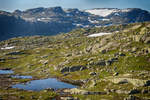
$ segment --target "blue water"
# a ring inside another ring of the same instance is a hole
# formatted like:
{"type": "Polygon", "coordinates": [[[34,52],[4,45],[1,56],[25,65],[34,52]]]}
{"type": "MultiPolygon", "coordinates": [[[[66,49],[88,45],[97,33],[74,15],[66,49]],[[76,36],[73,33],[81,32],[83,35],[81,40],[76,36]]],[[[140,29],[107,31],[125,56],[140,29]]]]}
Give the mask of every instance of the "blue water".
{"type": "Polygon", "coordinates": [[[0,74],[12,74],[15,73],[11,70],[0,70],[0,74]]]}
{"type": "Polygon", "coordinates": [[[12,88],[16,88],[20,89],[29,90],[38,91],[43,90],[48,88],[52,88],[56,90],[58,89],[69,88],[74,88],[78,87],[67,83],[65,83],[60,81],[55,78],[47,78],[49,79],[35,80],[31,81],[24,84],[17,84],[12,86],[12,88]]]}
{"type": "Polygon", "coordinates": [[[23,76],[15,75],[10,76],[13,78],[26,79],[32,79],[32,76],[23,76]]]}

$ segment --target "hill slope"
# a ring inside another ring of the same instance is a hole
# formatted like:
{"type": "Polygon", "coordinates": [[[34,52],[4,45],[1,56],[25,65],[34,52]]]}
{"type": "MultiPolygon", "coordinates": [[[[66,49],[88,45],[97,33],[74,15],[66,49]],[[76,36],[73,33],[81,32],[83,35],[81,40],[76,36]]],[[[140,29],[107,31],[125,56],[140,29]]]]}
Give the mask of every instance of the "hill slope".
{"type": "Polygon", "coordinates": [[[68,33],[49,37],[43,36],[25,37],[15,38],[5,41],[0,42],[0,48],[1,46],[0,55],[0,69],[9,68],[14,69],[16,73],[20,74],[29,75],[40,78],[44,77],[44,78],[52,76],[58,77],[66,81],[70,82],[74,84],[79,84],[82,86],[77,89],[64,90],[64,92],[67,91],[82,100],[89,99],[96,100],[103,99],[114,100],[117,98],[120,100],[126,99],[127,100],[132,100],[134,97],[138,100],[149,100],[150,84],[150,45],[149,47],[150,39],[150,23],[146,23],[138,23],[126,25],[121,25],[105,27],[74,30],[68,33]],[[104,34],[101,36],[89,36],[93,34],[104,34]],[[96,95],[89,95],[83,96],[87,93],[96,95]],[[103,33],[110,33],[106,35],[103,33]],[[82,94],[84,95],[77,95],[82,94]]]}

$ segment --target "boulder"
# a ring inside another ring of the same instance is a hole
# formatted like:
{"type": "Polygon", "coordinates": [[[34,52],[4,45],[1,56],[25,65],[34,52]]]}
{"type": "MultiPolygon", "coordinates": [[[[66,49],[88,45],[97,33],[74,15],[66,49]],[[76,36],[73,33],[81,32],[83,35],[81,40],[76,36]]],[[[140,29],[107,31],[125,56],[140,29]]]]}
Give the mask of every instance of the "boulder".
{"type": "Polygon", "coordinates": [[[96,65],[102,66],[106,66],[106,64],[105,60],[101,60],[97,62],[96,61],[96,65]]]}
{"type": "Polygon", "coordinates": [[[117,72],[112,75],[114,76],[118,76],[120,74],[117,72]]]}
{"type": "Polygon", "coordinates": [[[87,68],[84,66],[73,66],[69,68],[69,72],[81,71],[87,68]]]}
{"type": "Polygon", "coordinates": [[[119,56],[127,56],[125,54],[121,53],[120,52],[119,56]]]}
{"type": "Polygon", "coordinates": [[[137,89],[133,89],[129,91],[129,93],[130,95],[135,94],[137,94],[141,92],[141,91],[137,89]]]}
{"type": "Polygon", "coordinates": [[[60,97],[60,100],[78,100],[78,99],[70,96],[68,97],[60,97]]]}
{"type": "Polygon", "coordinates": [[[69,67],[63,67],[65,68],[61,68],[60,71],[61,73],[68,72],[69,72],[69,67]]]}
{"type": "Polygon", "coordinates": [[[129,83],[127,79],[123,78],[115,78],[111,80],[113,83],[118,84],[122,84],[129,83]]]}
{"type": "Polygon", "coordinates": [[[85,70],[87,68],[84,66],[74,66],[70,67],[64,67],[60,69],[60,72],[64,73],[67,72],[72,72],[85,70]]]}
{"type": "Polygon", "coordinates": [[[92,76],[96,75],[96,72],[91,72],[88,74],[92,76]]]}

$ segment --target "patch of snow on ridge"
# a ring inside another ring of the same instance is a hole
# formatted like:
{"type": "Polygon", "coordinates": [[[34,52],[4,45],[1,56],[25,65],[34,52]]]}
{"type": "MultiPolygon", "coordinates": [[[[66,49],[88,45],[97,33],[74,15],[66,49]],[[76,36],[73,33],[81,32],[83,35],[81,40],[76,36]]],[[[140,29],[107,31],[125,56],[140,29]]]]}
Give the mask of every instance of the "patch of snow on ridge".
{"type": "Polygon", "coordinates": [[[128,12],[132,9],[117,9],[113,8],[115,9],[101,8],[103,9],[96,9],[86,10],[84,11],[92,14],[97,15],[104,17],[105,17],[113,13],[122,12],[128,12]]]}
{"type": "Polygon", "coordinates": [[[96,15],[103,16],[101,17],[105,17],[109,15],[111,15],[109,14],[119,11],[116,9],[94,9],[90,10],[86,10],[86,12],[96,15]]]}
{"type": "Polygon", "coordinates": [[[113,34],[111,33],[96,33],[94,34],[89,35],[86,37],[96,37],[106,35],[113,34]]]}
{"type": "Polygon", "coordinates": [[[2,50],[7,50],[12,49],[16,46],[10,46],[12,47],[6,47],[0,49],[2,50]]]}

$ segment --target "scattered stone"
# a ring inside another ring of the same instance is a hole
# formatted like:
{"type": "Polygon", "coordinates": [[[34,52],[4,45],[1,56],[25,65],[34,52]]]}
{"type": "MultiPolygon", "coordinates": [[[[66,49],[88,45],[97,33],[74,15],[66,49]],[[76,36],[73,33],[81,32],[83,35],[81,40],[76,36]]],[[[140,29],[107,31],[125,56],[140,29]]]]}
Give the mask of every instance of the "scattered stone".
{"type": "Polygon", "coordinates": [[[46,92],[50,91],[54,91],[56,89],[50,88],[48,88],[44,90],[48,91],[46,92]]]}
{"type": "Polygon", "coordinates": [[[144,42],[144,43],[149,44],[150,42],[150,37],[147,37],[145,41],[144,42]]]}
{"type": "Polygon", "coordinates": [[[119,56],[127,56],[125,54],[121,53],[119,53],[119,56]]]}
{"type": "Polygon", "coordinates": [[[79,99],[74,99],[74,98],[70,96],[71,97],[60,97],[61,100],[77,100],[79,99]]]}
{"type": "Polygon", "coordinates": [[[130,92],[123,90],[116,90],[115,92],[119,94],[128,94],[130,92]]]}
{"type": "Polygon", "coordinates": [[[143,94],[147,94],[149,91],[145,89],[144,89],[140,92],[143,94]]]}
{"type": "Polygon", "coordinates": [[[118,76],[120,74],[117,72],[112,75],[114,76],[118,76]]]}
{"type": "Polygon", "coordinates": [[[130,95],[129,97],[123,99],[126,100],[141,100],[141,99],[135,96],[130,95]]]}
{"type": "Polygon", "coordinates": [[[108,51],[105,49],[100,51],[102,52],[100,53],[104,54],[108,51]]]}
{"type": "Polygon", "coordinates": [[[94,76],[98,73],[95,72],[90,72],[89,75],[94,76]]]}
{"type": "Polygon", "coordinates": [[[31,99],[36,99],[35,96],[34,97],[32,94],[31,99]]]}
{"type": "Polygon", "coordinates": [[[104,60],[101,60],[97,62],[96,65],[102,66],[106,66],[106,64],[104,60]]]}
{"type": "Polygon", "coordinates": [[[130,95],[135,94],[141,93],[140,92],[140,90],[136,89],[134,89],[130,91],[129,92],[130,95]]]}
{"type": "Polygon", "coordinates": [[[92,84],[88,87],[95,87],[97,85],[96,80],[91,80],[92,84]]]}
{"type": "Polygon", "coordinates": [[[25,97],[24,96],[20,96],[20,99],[24,99],[25,97]]]}

